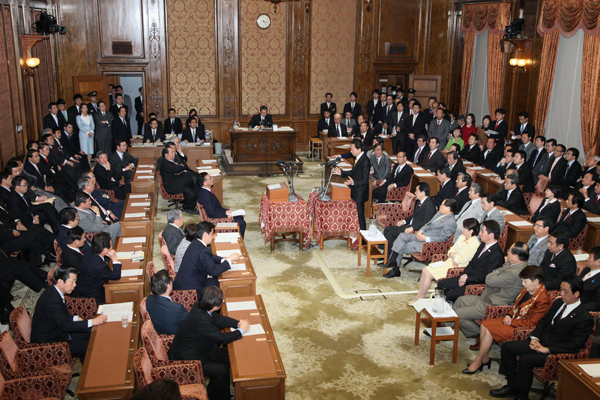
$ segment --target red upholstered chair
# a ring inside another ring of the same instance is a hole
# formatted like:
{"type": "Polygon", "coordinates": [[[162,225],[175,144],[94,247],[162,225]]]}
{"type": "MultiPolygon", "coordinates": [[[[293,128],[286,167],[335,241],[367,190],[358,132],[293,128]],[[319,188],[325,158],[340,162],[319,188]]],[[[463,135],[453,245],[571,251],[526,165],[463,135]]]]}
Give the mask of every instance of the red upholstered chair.
{"type": "Polygon", "coordinates": [[[185,200],[184,199],[183,193],[177,194],[170,194],[165,190],[162,179],[160,171],[157,171],[157,176],[160,190],[162,198],[166,200],[169,200],[171,202],[168,204],[168,208],[169,207],[174,204],[175,208],[179,208],[179,201],[185,200]]]}
{"type": "MultiPolygon", "coordinates": [[[[87,320],[92,319],[96,316],[98,307],[94,298],[74,298],[70,296],[65,296],[65,302],[68,308],[71,315],[75,315],[79,316],[83,319],[87,320]]],[[[53,285],[53,276],[55,271],[57,267],[53,267],[48,273],[47,279],[49,287],[53,285]]]]}
{"type": "Polygon", "coordinates": [[[0,375],[0,399],[13,400],[56,400],[63,399],[68,385],[60,376],[58,373],[49,370],[46,374],[9,380],[0,375]]]}
{"type": "Polygon", "coordinates": [[[152,276],[157,272],[157,270],[155,266],[153,261],[151,261],[146,264],[146,272],[148,276],[148,280],[151,281],[152,276]]]}
{"type": "Polygon", "coordinates": [[[156,367],[153,366],[145,348],[140,348],[137,352],[134,358],[134,369],[138,382],[140,388],[144,388],[157,379],[166,378],[173,380],[178,384],[181,393],[182,399],[191,400],[204,400],[208,399],[203,377],[201,367],[199,362],[189,362],[187,361],[172,365],[156,367]]]}
{"type": "MultiPolygon", "coordinates": [[[[221,218],[209,218],[204,207],[199,203],[197,203],[197,205],[201,221],[207,221],[212,223],[216,225],[218,223],[233,223],[234,221],[233,217],[221,218]]],[[[236,229],[233,229],[232,232],[237,231],[236,229]]],[[[225,233],[225,230],[221,231],[225,233]]]]}
{"type": "Polygon", "coordinates": [[[403,200],[405,196],[410,190],[412,183],[412,176],[411,179],[409,183],[405,186],[392,188],[391,190],[388,190],[386,198],[386,202],[395,201],[403,201],[403,200]]]}
{"type": "Polygon", "coordinates": [[[377,209],[377,214],[376,218],[378,223],[383,227],[396,225],[398,221],[405,219],[413,214],[416,197],[413,193],[408,192],[407,191],[401,204],[393,203],[388,203],[378,204],[377,209]]]}
{"type": "MultiPolygon", "coordinates": [[[[182,304],[187,311],[191,311],[192,308],[197,299],[197,295],[195,290],[178,290],[171,293],[170,297],[172,301],[177,303],[182,304]]],[[[140,303],[140,312],[142,317],[143,323],[151,319],[146,309],[146,302],[147,296],[140,303]]]]}
{"type": "Polygon", "coordinates": [[[472,168],[467,168],[466,171],[471,177],[472,179],[472,183],[475,183],[476,181],[477,174],[476,174],[475,170],[471,169],[472,168]]]}
{"type": "Polygon", "coordinates": [[[144,312],[146,315],[141,331],[141,336],[145,347],[152,362],[153,366],[162,366],[167,365],[171,362],[168,357],[168,352],[172,344],[175,335],[158,334],[155,329],[145,309],[145,299],[143,299],[144,305],[144,312]]]}
{"type": "Polygon", "coordinates": [[[163,234],[164,230],[162,231],[160,231],[158,237],[159,245],[161,248],[164,244],[166,246],[167,244],[163,237],[163,234]]]}
{"type": "Polygon", "coordinates": [[[104,192],[110,197],[110,201],[113,202],[117,202],[119,201],[118,197],[117,199],[113,190],[103,189],[101,189],[101,188],[97,182],[96,181],[95,188],[97,189],[104,192]]]}
{"type": "Polygon", "coordinates": [[[54,248],[56,256],[56,262],[57,266],[60,266],[62,264],[61,259],[62,250],[60,246],[58,244],[56,240],[54,240],[54,248]]]}
{"type": "Polygon", "coordinates": [[[498,240],[498,243],[501,248],[504,253],[507,239],[508,229],[508,220],[507,222],[505,218],[504,223],[504,227],[498,240]]]}
{"type": "Polygon", "coordinates": [[[533,216],[537,210],[541,205],[545,197],[543,195],[533,194],[529,200],[528,202],[526,199],[526,202],[528,209],[530,215],[533,216]]]}
{"type": "Polygon", "coordinates": [[[19,349],[25,349],[35,347],[47,346],[48,344],[30,343],[31,331],[31,319],[27,311],[24,306],[21,305],[11,312],[9,320],[10,326],[13,333],[13,338],[19,349]]]}
{"type": "Polygon", "coordinates": [[[166,244],[160,247],[160,249],[161,257],[163,261],[165,269],[168,271],[169,275],[174,280],[177,274],[174,270],[174,259],[171,255],[166,244]]]}
{"type": "Polygon", "coordinates": [[[570,239],[569,246],[569,250],[578,250],[579,248],[583,248],[583,246],[585,242],[588,230],[588,225],[587,222],[583,230],[574,238],[570,239]]]}
{"type": "Polygon", "coordinates": [[[422,251],[418,253],[414,253],[410,256],[415,259],[421,262],[431,261],[434,255],[447,253],[452,246],[454,237],[452,233],[451,237],[444,242],[437,242],[424,243],[422,251]]]}
{"type": "Polygon", "coordinates": [[[474,285],[468,285],[465,290],[465,295],[470,295],[481,296],[484,290],[487,286],[486,284],[476,284],[474,285]]]}
{"type": "Polygon", "coordinates": [[[538,182],[535,187],[535,193],[539,195],[543,196],[549,182],[549,178],[548,178],[544,176],[539,176],[539,178],[538,182]]]}

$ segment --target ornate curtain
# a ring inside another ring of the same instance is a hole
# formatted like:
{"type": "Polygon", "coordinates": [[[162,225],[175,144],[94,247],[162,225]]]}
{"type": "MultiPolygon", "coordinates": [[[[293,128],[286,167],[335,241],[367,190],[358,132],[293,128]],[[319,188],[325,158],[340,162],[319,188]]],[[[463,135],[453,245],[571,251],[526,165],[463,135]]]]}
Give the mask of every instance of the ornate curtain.
{"type": "Polygon", "coordinates": [[[556,59],[558,51],[558,45],[560,36],[559,31],[555,31],[544,38],[540,66],[540,74],[538,84],[536,99],[535,120],[537,128],[536,132],[541,135],[545,135],[545,127],[553,83],[556,65],[556,59]]]}
{"type": "Polygon", "coordinates": [[[488,28],[488,46],[487,53],[488,99],[491,116],[495,109],[499,107],[500,99],[503,63],[504,57],[500,50],[500,39],[503,35],[504,27],[510,23],[510,3],[482,3],[484,4],[464,5],[463,7],[461,31],[465,34],[465,42],[462,74],[461,103],[460,111],[465,114],[467,110],[474,48],[475,33],[479,34],[488,28]]]}
{"type": "Polygon", "coordinates": [[[586,35],[600,36],[600,26],[599,22],[600,12],[600,0],[545,0],[542,9],[538,31],[542,36],[553,33],[558,28],[564,37],[570,37],[574,35],[578,29],[583,29],[586,35]]]}
{"type": "Polygon", "coordinates": [[[583,49],[581,98],[581,117],[582,139],[585,153],[592,150],[592,154],[596,154],[596,147],[600,116],[597,111],[600,104],[600,56],[600,37],[585,33],[583,49]]]}

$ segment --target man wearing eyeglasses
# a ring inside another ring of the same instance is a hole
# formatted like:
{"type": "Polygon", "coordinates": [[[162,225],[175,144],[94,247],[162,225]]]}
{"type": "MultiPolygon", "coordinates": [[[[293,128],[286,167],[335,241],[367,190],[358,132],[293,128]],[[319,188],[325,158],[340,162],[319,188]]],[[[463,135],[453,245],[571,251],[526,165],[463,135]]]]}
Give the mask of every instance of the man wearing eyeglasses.
{"type": "Polygon", "coordinates": [[[530,250],[529,252],[528,265],[534,265],[539,266],[541,263],[548,248],[549,236],[549,231],[552,226],[552,220],[546,216],[542,216],[534,223],[534,233],[530,238],[527,244],[528,244],[530,250]]]}

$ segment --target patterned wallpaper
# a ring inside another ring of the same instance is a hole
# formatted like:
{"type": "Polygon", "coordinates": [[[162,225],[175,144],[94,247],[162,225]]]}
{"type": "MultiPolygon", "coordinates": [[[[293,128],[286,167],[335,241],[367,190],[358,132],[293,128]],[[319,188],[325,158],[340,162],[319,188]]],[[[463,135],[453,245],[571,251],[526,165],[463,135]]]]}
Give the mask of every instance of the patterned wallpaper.
{"type": "Polygon", "coordinates": [[[167,4],[168,18],[168,48],[171,107],[175,108],[179,115],[187,114],[190,109],[195,108],[199,115],[217,115],[217,90],[218,84],[216,74],[215,5],[214,0],[168,0],[167,4]]]}
{"type": "Polygon", "coordinates": [[[355,90],[354,85],[355,61],[356,0],[312,0],[311,43],[311,49],[310,114],[320,114],[320,104],[325,101],[325,93],[329,92],[333,93],[333,100],[337,105],[339,113],[343,110],[343,105],[349,101],[349,93],[355,90]]]}
{"type": "Polygon", "coordinates": [[[263,0],[240,0],[241,32],[241,92],[242,114],[253,114],[259,111],[261,105],[267,105],[270,114],[285,114],[287,62],[286,45],[287,38],[286,25],[286,8],[285,3],[279,5],[277,13],[273,13],[273,5],[263,0]],[[266,29],[260,29],[256,23],[257,17],[264,13],[271,17],[271,26],[266,29]]]}

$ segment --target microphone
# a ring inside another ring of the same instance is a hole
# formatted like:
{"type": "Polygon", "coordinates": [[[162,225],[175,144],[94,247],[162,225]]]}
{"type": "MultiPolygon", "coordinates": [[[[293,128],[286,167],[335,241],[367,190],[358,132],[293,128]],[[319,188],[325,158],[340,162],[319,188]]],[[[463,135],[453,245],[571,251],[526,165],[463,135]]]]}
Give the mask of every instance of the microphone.
{"type": "Polygon", "coordinates": [[[283,161],[279,159],[276,160],[277,165],[284,169],[291,165],[289,164],[291,163],[283,161]]]}
{"type": "Polygon", "coordinates": [[[343,160],[340,158],[335,158],[337,159],[333,159],[319,165],[322,165],[320,166],[327,165],[334,166],[341,162],[343,160]]]}

